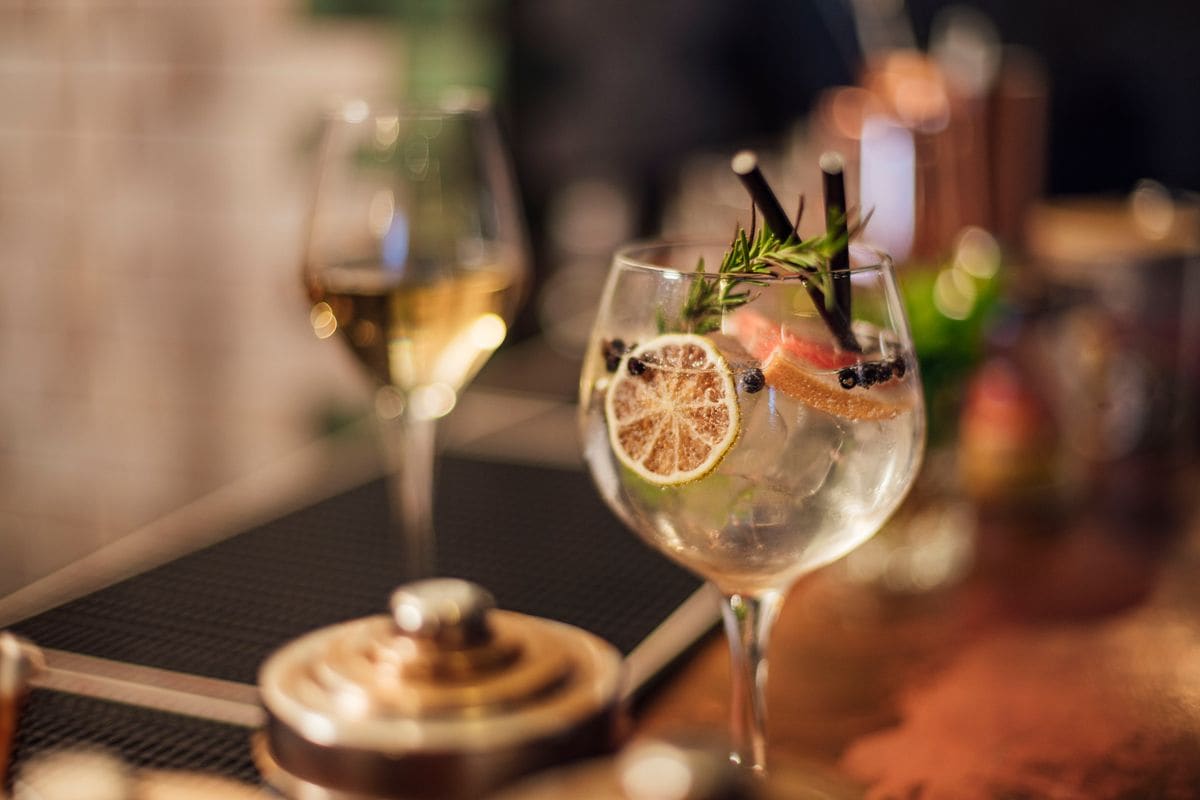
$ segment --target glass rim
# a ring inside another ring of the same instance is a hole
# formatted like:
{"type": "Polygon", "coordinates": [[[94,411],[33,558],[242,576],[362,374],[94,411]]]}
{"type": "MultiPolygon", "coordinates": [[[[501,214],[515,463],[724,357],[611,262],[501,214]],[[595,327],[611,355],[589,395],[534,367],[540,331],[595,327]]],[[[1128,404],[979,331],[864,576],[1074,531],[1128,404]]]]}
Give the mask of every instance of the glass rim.
{"type": "MultiPolygon", "coordinates": [[[[648,238],[630,242],[618,248],[613,255],[613,265],[675,275],[687,275],[695,272],[694,265],[669,266],[637,256],[645,253],[675,249],[688,249],[692,250],[711,249],[724,252],[729,246],[728,241],[702,238],[648,238]]],[[[866,259],[856,264],[852,262],[848,270],[850,274],[878,272],[894,272],[894,263],[889,253],[879,248],[853,241],[849,246],[852,254],[869,254],[866,259]]],[[[755,273],[754,279],[769,282],[793,281],[806,277],[805,273],[791,273],[776,275],[755,273]]],[[[715,275],[719,273],[705,269],[705,275],[715,275]]]]}
{"type": "Polygon", "coordinates": [[[320,116],[327,122],[358,124],[371,120],[393,118],[399,120],[416,120],[489,114],[493,109],[492,95],[485,88],[470,86],[451,86],[427,95],[420,94],[404,99],[358,96],[340,98],[324,108],[320,116]]]}

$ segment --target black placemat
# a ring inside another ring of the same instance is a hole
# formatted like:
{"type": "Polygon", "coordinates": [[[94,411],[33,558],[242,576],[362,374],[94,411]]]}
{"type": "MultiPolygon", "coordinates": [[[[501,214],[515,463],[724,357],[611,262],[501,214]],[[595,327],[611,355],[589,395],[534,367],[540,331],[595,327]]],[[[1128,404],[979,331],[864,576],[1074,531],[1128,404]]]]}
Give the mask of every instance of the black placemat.
{"type": "Polygon", "coordinates": [[[40,689],[32,691],[25,705],[13,752],[13,766],[16,773],[34,755],[75,748],[99,749],[118,757],[134,767],[211,772],[246,782],[257,783],[260,779],[250,755],[248,730],[235,726],[54,691],[40,689]]]}
{"type": "MultiPolygon", "coordinates": [[[[14,629],[40,646],[251,684],[262,659],[282,643],[316,627],[385,610],[388,596],[401,579],[401,549],[386,529],[387,499],[383,482],[372,482],[17,624],[14,629]]],[[[439,573],[474,580],[493,591],[501,607],[563,621],[595,632],[627,654],[700,585],[698,580],[641,544],[601,503],[587,476],[581,471],[446,458],[441,461],[435,510],[439,573]]]]}

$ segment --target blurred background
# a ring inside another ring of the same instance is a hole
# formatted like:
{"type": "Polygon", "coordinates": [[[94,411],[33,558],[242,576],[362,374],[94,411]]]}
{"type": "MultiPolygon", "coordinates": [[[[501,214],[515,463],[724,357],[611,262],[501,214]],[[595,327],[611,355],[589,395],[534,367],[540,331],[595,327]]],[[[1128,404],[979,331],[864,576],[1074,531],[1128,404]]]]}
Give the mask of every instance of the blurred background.
{"type": "MultiPolygon", "coordinates": [[[[320,110],[351,96],[403,97],[459,83],[491,88],[512,150],[530,232],[536,279],[508,344],[480,381],[570,400],[590,316],[612,249],[626,239],[660,233],[725,238],[750,205],[727,168],[732,151],[753,145],[787,207],[802,193],[818,208],[817,155],[832,146],[847,155],[850,201],[875,212],[866,238],[893,251],[901,267],[932,405],[931,495],[964,494],[976,503],[1043,512],[1104,499],[1130,515],[1171,509],[1175,496],[1161,493],[1196,452],[1195,394],[1200,366],[1200,211],[1191,192],[1200,189],[1199,16],[1189,0],[1132,3],[797,0],[607,2],[552,0],[0,0],[0,540],[0,597],[131,532],[148,530],[186,505],[290,458],[368,408],[367,381],[340,347],[323,346],[312,334],[298,274],[304,218],[311,198],[314,136],[320,110]]],[[[266,489],[256,503],[267,513],[278,498],[266,489]]]]}

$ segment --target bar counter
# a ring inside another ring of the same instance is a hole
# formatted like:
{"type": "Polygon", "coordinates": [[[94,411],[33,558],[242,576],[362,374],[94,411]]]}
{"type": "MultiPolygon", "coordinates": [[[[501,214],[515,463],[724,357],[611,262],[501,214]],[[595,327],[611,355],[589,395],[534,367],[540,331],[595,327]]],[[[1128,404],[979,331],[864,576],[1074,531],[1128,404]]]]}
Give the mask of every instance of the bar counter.
{"type": "MultiPolygon", "coordinates": [[[[918,594],[900,594],[853,582],[836,565],[798,587],[786,603],[772,643],[768,697],[771,755],[776,763],[813,764],[856,781],[870,798],[1186,798],[1200,796],[1200,633],[1200,528],[1193,519],[1180,534],[1092,517],[1053,531],[1035,532],[1009,521],[979,527],[974,567],[961,583],[918,594]]],[[[713,636],[646,705],[638,721],[641,733],[659,733],[678,728],[710,728],[725,722],[728,667],[723,641],[713,636]]]]}
{"type": "MultiPolygon", "coordinates": [[[[768,706],[771,763],[845,790],[837,796],[879,798],[1189,798],[1200,794],[1200,519],[1176,509],[1120,514],[1099,507],[1056,517],[971,513],[961,543],[962,569],[927,587],[899,589],[839,561],[800,583],[786,602],[771,643],[768,706]]],[[[18,737],[17,762],[69,744],[104,744],[138,767],[205,770],[257,784],[246,741],[259,720],[253,683],[256,665],[274,646],[318,625],[383,610],[391,582],[382,490],[368,466],[324,452],[242,492],[226,491],[212,506],[237,507],[245,536],[203,504],[184,515],[169,553],[158,527],[0,601],[0,622],[50,648],[50,662],[92,686],[81,696],[62,683],[34,690],[18,737]],[[208,708],[164,705],[148,710],[144,690],[133,706],[92,692],[95,686],[149,684],[158,699],[173,698],[170,677],[184,674],[208,708]],[[289,484],[306,501],[283,509],[265,485],[289,484]],[[269,507],[247,515],[244,496],[266,497],[269,507]],[[114,664],[138,667],[120,679],[104,672],[114,664]],[[212,590],[212,578],[241,584],[212,590]],[[195,600],[210,590],[215,607],[195,600]],[[304,566],[313,555],[325,573],[304,566]]],[[[494,588],[501,605],[567,620],[608,638],[629,655],[684,601],[696,596],[698,581],[646,549],[604,508],[578,463],[572,402],[561,392],[513,394],[486,381],[466,397],[446,433],[447,451],[440,482],[443,566],[494,588]]],[[[728,723],[728,653],[711,604],[642,667],[632,699],[633,735],[719,734],[728,723]]],[[[887,529],[871,544],[881,554],[912,546],[887,529]]]]}

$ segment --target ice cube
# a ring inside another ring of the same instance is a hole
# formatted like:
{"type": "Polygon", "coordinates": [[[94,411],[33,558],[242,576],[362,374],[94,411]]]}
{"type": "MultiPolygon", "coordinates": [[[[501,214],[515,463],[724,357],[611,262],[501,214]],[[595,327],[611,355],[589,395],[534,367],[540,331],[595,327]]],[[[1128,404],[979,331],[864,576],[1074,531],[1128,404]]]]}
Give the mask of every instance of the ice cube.
{"type": "Polygon", "coordinates": [[[762,484],[749,487],[737,497],[730,509],[730,526],[744,528],[750,531],[760,531],[785,525],[789,521],[794,498],[788,493],[762,484]]]}
{"type": "Polygon", "coordinates": [[[771,462],[769,476],[772,487],[798,498],[814,495],[821,489],[836,464],[842,457],[846,432],[835,417],[808,408],[799,403],[777,404],[779,410],[788,417],[788,434],[781,454],[771,462]]]}
{"type": "Polygon", "coordinates": [[[772,389],[766,388],[758,392],[745,395],[738,393],[741,407],[741,433],[722,465],[722,472],[741,477],[756,483],[765,483],[772,464],[781,459],[787,446],[788,426],[776,408],[776,392],[772,389]]]}

